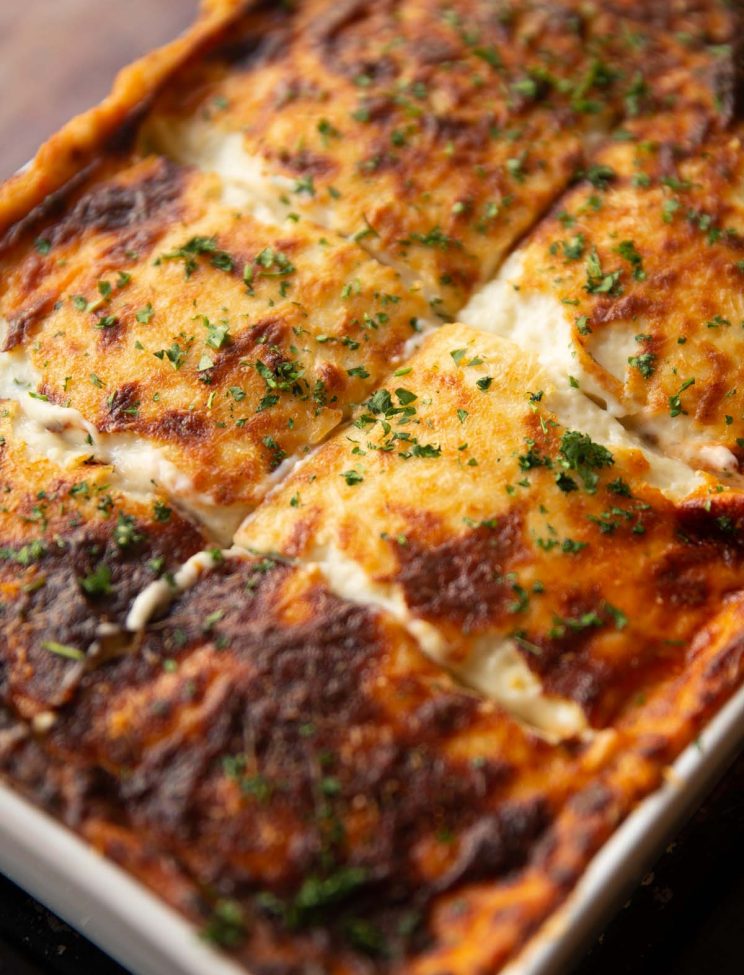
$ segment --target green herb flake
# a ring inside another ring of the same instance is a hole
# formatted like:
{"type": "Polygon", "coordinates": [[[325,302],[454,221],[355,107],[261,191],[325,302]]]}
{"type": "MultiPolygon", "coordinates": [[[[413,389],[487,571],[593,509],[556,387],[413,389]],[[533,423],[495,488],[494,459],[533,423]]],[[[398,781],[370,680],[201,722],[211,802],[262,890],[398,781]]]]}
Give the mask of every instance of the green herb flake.
{"type": "Polygon", "coordinates": [[[674,418],[680,415],[687,415],[687,411],[683,406],[681,400],[681,395],[689,388],[695,384],[695,378],[689,378],[683,382],[677,392],[669,397],[669,407],[670,417],[674,418]]]}
{"type": "Polygon", "coordinates": [[[86,659],[86,654],[81,650],[76,647],[64,644],[54,641],[44,641],[41,645],[43,649],[67,659],[75,661],[81,661],[86,659]]]}

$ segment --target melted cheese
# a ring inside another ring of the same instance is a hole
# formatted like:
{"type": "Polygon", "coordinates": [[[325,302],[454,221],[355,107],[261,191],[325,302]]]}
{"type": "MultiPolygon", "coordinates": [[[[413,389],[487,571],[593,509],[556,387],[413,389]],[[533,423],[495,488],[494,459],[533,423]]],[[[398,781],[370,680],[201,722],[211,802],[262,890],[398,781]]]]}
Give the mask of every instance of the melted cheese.
{"type": "MultiPolygon", "coordinates": [[[[658,451],[713,472],[738,487],[742,482],[740,453],[744,430],[739,335],[744,309],[737,252],[744,230],[742,129],[734,126],[729,133],[713,134],[681,155],[670,171],[661,155],[641,150],[635,140],[607,144],[594,160],[614,175],[599,195],[589,183],[578,184],[562,201],[561,213],[543,220],[505,264],[496,279],[473,296],[461,315],[467,322],[499,334],[534,352],[552,375],[569,370],[585,391],[658,451]]],[[[641,126],[639,134],[658,139],[655,125],[641,126]]]]}
{"type": "MultiPolygon", "coordinates": [[[[686,556],[678,535],[678,504],[705,509],[709,479],[679,460],[658,455],[563,376],[553,378],[537,365],[535,353],[467,326],[451,324],[431,333],[409,361],[405,379],[393,373],[386,384],[391,408],[382,424],[363,413],[358,427],[342,429],[285,480],[239,530],[236,541],[250,550],[280,552],[321,568],[332,590],[346,599],[378,606],[402,623],[432,660],[527,723],[554,738],[584,732],[584,707],[617,707],[606,668],[626,676],[638,654],[654,655],[658,640],[670,638],[670,627],[699,625],[688,614],[668,615],[668,565],[686,556]],[[579,436],[587,439],[590,472],[569,452],[579,436]],[[582,634],[582,654],[566,654],[573,630],[582,634]],[[408,414],[395,406],[400,383],[408,414]]],[[[710,573],[728,578],[724,554],[710,573]]]]}
{"type": "Polygon", "coordinates": [[[508,712],[552,741],[575,737],[588,732],[586,717],[575,702],[546,694],[539,679],[529,668],[511,640],[488,637],[479,638],[465,660],[459,660],[443,634],[437,627],[413,615],[408,608],[400,587],[375,584],[359,565],[333,546],[313,550],[310,564],[317,564],[326,580],[331,591],[344,599],[384,610],[400,621],[417,641],[426,655],[450,672],[458,681],[492,700],[508,712]]]}
{"type": "MultiPolygon", "coordinates": [[[[114,486],[132,495],[150,495],[155,487],[160,487],[172,497],[174,502],[205,526],[217,540],[227,544],[249,509],[243,506],[222,507],[209,496],[195,491],[190,477],[174,465],[157,446],[134,435],[123,433],[108,434],[100,432],[75,409],[54,404],[33,395],[41,382],[41,376],[21,350],[0,354],[0,398],[13,400],[19,404],[20,412],[13,422],[14,435],[25,444],[31,457],[44,457],[63,466],[73,465],[86,455],[114,467],[114,486]]],[[[291,465],[291,459],[284,461],[286,471],[291,465]]]]}
{"type": "MultiPolygon", "coordinates": [[[[678,443],[677,458],[667,456],[647,446],[649,440],[664,442],[669,438],[665,422],[648,417],[635,422],[636,432],[617,421],[625,418],[630,406],[614,397],[583,365],[572,337],[572,327],[564,308],[552,295],[537,291],[522,292],[525,286],[520,277],[523,271],[524,255],[517,251],[504,265],[498,276],[474,295],[459,316],[466,324],[509,340],[537,359],[559,390],[551,394],[551,407],[565,420],[566,425],[578,429],[607,444],[639,449],[650,464],[649,481],[673,498],[685,496],[702,485],[704,478],[691,468],[700,465],[724,472],[737,462],[730,452],[711,451],[704,436],[682,417],[676,418],[687,437],[678,443]]],[[[624,328],[605,330],[594,352],[603,367],[624,374],[629,353],[638,351],[634,337],[641,326],[637,325],[624,328]]]]}
{"type": "Polygon", "coordinates": [[[536,357],[554,382],[560,383],[563,377],[573,376],[579,378],[583,391],[602,399],[613,413],[620,413],[620,407],[615,401],[607,399],[607,392],[589,376],[583,374],[572,337],[572,329],[563,309],[551,296],[538,292],[522,293],[521,275],[523,270],[523,255],[518,250],[508,258],[495,278],[477,291],[457,316],[460,321],[513,342],[529,354],[536,357]]]}

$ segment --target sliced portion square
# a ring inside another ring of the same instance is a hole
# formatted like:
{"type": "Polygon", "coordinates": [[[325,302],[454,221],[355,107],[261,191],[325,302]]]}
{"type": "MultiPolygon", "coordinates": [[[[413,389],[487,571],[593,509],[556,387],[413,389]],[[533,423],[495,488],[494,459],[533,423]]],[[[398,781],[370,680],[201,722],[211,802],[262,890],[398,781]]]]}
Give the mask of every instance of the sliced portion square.
{"type": "Polygon", "coordinates": [[[221,173],[229,199],[246,198],[262,211],[298,212],[359,241],[373,253],[422,283],[437,307],[453,315],[477,285],[490,277],[505,255],[582,166],[582,151],[621,117],[674,112],[677,127],[689,131],[715,124],[731,112],[733,55],[725,46],[735,35],[736,15],[714,2],[676,4],[657,13],[641,3],[605,4],[521,2],[502,7],[480,0],[452,5],[413,0],[396,3],[345,3],[311,0],[291,5],[253,5],[222,43],[190,63],[166,88],[144,125],[143,143],[179,160],[221,173]]]}
{"type": "Polygon", "coordinates": [[[360,247],[312,227],[268,226],[216,202],[217,180],[152,157],[111,172],[104,170],[8,239],[1,259],[0,311],[5,323],[0,375],[3,395],[17,397],[27,415],[84,453],[113,462],[132,485],[148,488],[153,481],[201,518],[222,541],[290,463],[325,436],[375,384],[415,334],[427,305],[390,270],[369,259],[360,247]]]}
{"type": "Polygon", "coordinates": [[[235,542],[254,551],[272,551],[319,563],[334,590],[353,600],[383,606],[403,621],[428,654],[469,685],[490,696],[550,736],[580,734],[586,721],[601,728],[640,700],[647,687],[683,670],[688,650],[718,610],[722,598],[741,589],[743,497],[673,461],[656,456],[560,376],[547,374],[517,346],[462,325],[443,327],[367,401],[352,424],[342,429],[278,489],[240,528],[235,542]]]}
{"type": "Polygon", "coordinates": [[[552,218],[546,220],[502,268],[498,278],[473,297],[461,316],[465,321],[511,339],[537,355],[547,367],[574,375],[584,390],[605,402],[609,411],[660,449],[741,485],[744,460],[744,372],[741,354],[744,320],[744,132],[740,127],[708,139],[693,149],[656,139],[654,127],[638,129],[633,140],[609,146],[597,156],[596,170],[602,173],[602,186],[582,185],[567,195],[552,218]]]}

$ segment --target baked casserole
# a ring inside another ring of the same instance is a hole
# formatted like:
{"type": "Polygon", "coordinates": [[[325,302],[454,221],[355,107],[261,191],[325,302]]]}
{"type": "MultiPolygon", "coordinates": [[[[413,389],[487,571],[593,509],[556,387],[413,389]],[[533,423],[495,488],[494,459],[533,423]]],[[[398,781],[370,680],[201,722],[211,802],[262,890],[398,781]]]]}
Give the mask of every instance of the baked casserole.
{"type": "Polygon", "coordinates": [[[185,36],[123,71],[107,100],[54,135],[28,168],[0,187],[0,613],[0,769],[6,781],[139,879],[255,975],[384,973],[471,975],[498,971],[521,951],[570,895],[591,859],[742,682],[744,632],[744,123],[740,114],[742,6],[717,0],[376,0],[225,1],[208,3],[185,36]]]}

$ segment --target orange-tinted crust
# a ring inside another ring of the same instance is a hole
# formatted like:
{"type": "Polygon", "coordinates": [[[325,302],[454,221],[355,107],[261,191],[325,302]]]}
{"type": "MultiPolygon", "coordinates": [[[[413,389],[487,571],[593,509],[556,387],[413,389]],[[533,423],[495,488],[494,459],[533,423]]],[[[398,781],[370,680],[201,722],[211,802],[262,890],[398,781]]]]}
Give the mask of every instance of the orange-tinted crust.
{"type": "MultiPolygon", "coordinates": [[[[705,475],[682,499],[665,489],[639,442],[570,466],[565,423],[525,353],[462,325],[438,330],[412,358],[408,343],[424,320],[453,314],[549,209],[581,208],[577,226],[611,266],[609,211],[628,221],[650,274],[640,280],[624,264],[627,306],[651,309],[660,373],[646,389],[651,404],[670,395],[660,364],[682,370],[686,355],[662,345],[669,318],[689,314],[705,278],[737,314],[738,235],[704,238],[739,205],[729,193],[742,166],[735,103],[739,11],[713,0],[663,4],[522,3],[314,0],[288,5],[211,0],[190,33],[121,73],[111,98],[52,137],[28,170],[0,187],[2,363],[27,366],[39,381],[4,389],[0,439],[0,773],[15,787],[149,886],[257,975],[487,975],[514,957],[573,890],[590,859],[743,680],[742,493],[705,475]],[[579,707],[587,733],[546,736],[452,675],[479,640],[513,638],[547,696],[579,707]],[[274,225],[226,192],[226,181],[157,152],[162,126],[188,121],[205,134],[237,135],[271,178],[290,179],[272,203],[291,211],[289,222],[274,225]],[[254,511],[237,536],[243,550],[221,555],[183,591],[174,582],[178,566],[214,541],[188,514],[194,492],[219,511],[254,511]],[[135,485],[96,453],[121,436],[157,447],[191,485],[135,485]],[[401,603],[343,596],[322,567],[332,545],[379,586],[397,588],[401,603]],[[158,578],[170,598],[142,631],[126,629],[134,599],[158,578]],[[452,658],[436,663],[424,654],[413,619],[445,635],[452,658]],[[651,186],[631,186],[636,156],[651,138],[665,147],[647,165],[651,186]],[[89,453],[67,443],[74,410],[97,432],[89,453]],[[40,448],[25,417],[30,393],[46,425],[40,448]],[[284,456],[307,460],[287,477],[284,456]],[[679,198],[664,221],[656,205],[679,198]]],[[[738,380],[732,325],[717,323],[700,354],[721,376],[682,402],[697,418],[726,433],[723,386],[738,380]]],[[[529,260],[544,261],[560,225],[549,215],[528,243],[529,260]]],[[[592,295],[590,313],[596,329],[612,327],[613,304],[592,295]]],[[[570,301],[583,285],[569,267],[560,285],[570,301]]]]}

